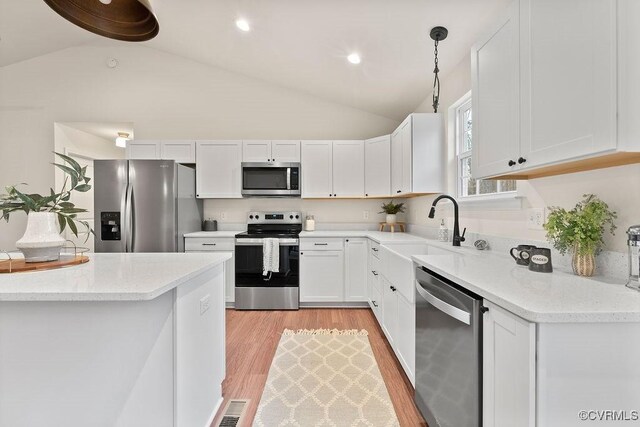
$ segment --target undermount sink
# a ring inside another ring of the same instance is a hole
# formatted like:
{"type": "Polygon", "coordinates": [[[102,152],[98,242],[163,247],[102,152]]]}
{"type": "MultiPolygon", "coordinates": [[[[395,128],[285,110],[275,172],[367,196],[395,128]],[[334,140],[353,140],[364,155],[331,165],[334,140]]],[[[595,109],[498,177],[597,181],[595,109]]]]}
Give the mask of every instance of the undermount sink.
{"type": "Polygon", "coordinates": [[[451,253],[451,251],[427,244],[421,243],[419,244],[384,244],[381,248],[386,248],[390,251],[395,253],[400,256],[405,257],[410,259],[412,255],[446,255],[451,253]]]}

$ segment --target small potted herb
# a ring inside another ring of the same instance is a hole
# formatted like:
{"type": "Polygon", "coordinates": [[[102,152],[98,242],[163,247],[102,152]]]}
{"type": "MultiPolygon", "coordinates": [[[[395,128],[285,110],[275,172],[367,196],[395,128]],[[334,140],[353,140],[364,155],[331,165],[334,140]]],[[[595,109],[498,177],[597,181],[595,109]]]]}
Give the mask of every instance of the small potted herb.
{"type": "Polygon", "coordinates": [[[552,206],[544,227],[547,232],[547,238],[561,254],[572,253],[572,266],[575,274],[581,276],[592,276],[595,271],[595,256],[604,246],[603,236],[607,231],[613,234],[616,228],[614,221],[617,217],[617,213],[609,209],[608,205],[593,194],[583,195],[583,200],[570,210],[552,206]]]}
{"type": "Polygon", "coordinates": [[[383,203],[381,207],[382,211],[378,213],[386,213],[386,223],[391,225],[397,223],[397,213],[404,213],[405,211],[404,203],[395,204],[392,199],[389,203],[383,203]]]}
{"type": "Polygon", "coordinates": [[[65,240],[60,234],[67,226],[77,238],[78,234],[78,223],[85,227],[89,233],[93,233],[87,221],[80,221],[76,219],[78,213],[87,212],[86,209],[76,207],[70,200],[72,192],[87,192],[92,186],[88,184],[90,180],[86,175],[86,167],[81,167],[74,159],[59,153],[54,153],[67,164],[53,163],[56,167],[62,170],[66,175],[61,191],[57,192],[51,187],[49,195],[27,194],[17,189],[15,185],[6,187],[7,194],[0,194],[0,209],[2,213],[2,218],[8,222],[12,213],[18,211],[23,211],[28,215],[27,226],[23,237],[16,242],[16,247],[23,252],[26,262],[37,262],[57,260],[65,240]]]}

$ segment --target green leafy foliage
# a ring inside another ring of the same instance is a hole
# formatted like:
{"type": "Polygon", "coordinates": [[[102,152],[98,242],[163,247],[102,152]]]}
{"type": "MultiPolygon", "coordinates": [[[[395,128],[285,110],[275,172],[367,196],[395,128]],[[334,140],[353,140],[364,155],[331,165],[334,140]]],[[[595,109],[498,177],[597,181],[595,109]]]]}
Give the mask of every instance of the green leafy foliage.
{"type": "Polygon", "coordinates": [[[613,223],[617,217],[617,213],[610,210],[608,205],[593,194],[586,194],[576,207],[570,210],[552,206],[544,227],[547,232],[547,238],[561,254],[572,252],[582,255],[597,254],[604,245],[603,235],[607,230],[613,235],[617,226],[613,223]]]}
{"type": "Polygon", "coordinates": [[[6,187],[6,194],[0,194],[0,209],[3,219],[8,222],[12,213],[17,211],[30,212],[55,212],[57,216],[61,233],[68,226],[75,236],[79,236],[77,223],[81,224],[89,233],[93,233],[87,221],[80,221],[76,219],[78,213],[87,212],[87,210],[75,206],[70,200],[72,192],[86,192],[91,189],[90,178],[86,176],[86,166],[82,167],[72,158],[61,153],[54,152],[63,162],[52,164],[64,172],[65,178],[62,189],[58,193],[51,187],[49,195],[45,196],[36,193],[30,194],[20,191],[15,187],[28,185],[24,183],[6,187]]]}
{"type": "Polygon", "coordinates": [[[383,203],[381,207],[382,211],[378,213],[394,214],[406,212],[405,211],[404,203],[402,203],[394,204],[392,199],[391,201],[387,203],[383,203]]]}

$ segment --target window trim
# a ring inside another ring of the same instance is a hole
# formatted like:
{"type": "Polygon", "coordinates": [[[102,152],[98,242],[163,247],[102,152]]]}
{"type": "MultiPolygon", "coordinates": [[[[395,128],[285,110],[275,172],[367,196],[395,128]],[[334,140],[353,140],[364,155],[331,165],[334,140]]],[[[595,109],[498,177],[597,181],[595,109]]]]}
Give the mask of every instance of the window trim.
{"type": "MultiPolygon", "coordinates": [[[[491,193],[484,194],[462,195],[462,162],[464,159],[471,158],[473,154],[473,148],[462,153],[462,141],[463,125],[460,119],[461,113],[463,108],[472,108],[472,93],[470,90],[454,103],[451,106],[448,111],[450,119],[450,128],[453,132],[453,144],[456,174],[455,172],[455,191],[458,200],[462,202],[475,202],[482,203],[489,202],[493,200],[505,200],[514,199],[519,197],[519,191],[517,181],[515,190],[502,192],[498,191],[491,193]]],[[[500,179],[497,183],[497,188],[499,191],[501,183],[500,179]]],[[[478,185],[476,191],[480,191],[478,185]]]]}

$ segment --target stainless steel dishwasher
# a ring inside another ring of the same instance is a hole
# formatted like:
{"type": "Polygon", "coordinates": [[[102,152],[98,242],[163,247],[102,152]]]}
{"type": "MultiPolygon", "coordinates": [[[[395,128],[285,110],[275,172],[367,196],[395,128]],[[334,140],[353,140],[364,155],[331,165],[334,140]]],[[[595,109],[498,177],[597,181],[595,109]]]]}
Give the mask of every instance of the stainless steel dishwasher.
{"type": "Polygon", "coordinates": [[[420,266],[416,271],[416,335],[415,400],[418,407],[430,427],[481,427],[482,353],[481,349],[482,337],[482,298],[456,285],[450,281],[420,266]]]}

